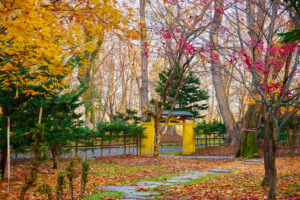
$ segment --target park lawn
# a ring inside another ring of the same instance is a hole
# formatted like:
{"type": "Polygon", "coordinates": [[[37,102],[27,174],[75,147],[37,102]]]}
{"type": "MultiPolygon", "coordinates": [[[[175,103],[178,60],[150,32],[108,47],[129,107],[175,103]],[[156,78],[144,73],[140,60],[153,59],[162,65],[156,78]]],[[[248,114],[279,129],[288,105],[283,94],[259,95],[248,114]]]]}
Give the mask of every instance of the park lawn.
{"type": "MultiPolygon", "coordinates": [[[[191,171],[206,171],[213,168],[220,168],[237,169],[237,166],[241,165],[242,159],[220,160],[215,160],[207,159],[203,160],[176,158],[168,158],[164,157],[153,159],[154,158],[132,156],[122,157],[115,157],[91,160],[91,169],[89,175],[89,181],[87,185],[86,198],[93,197],[100,199],[116,199],[121,198],[122,194],[117,193],[114,195],[106,192],[102,194],[96,187],[112,185],[135,184],[138,180],[159,180],[163,181],[165,177],[173,176],[191,171]]],[[[196,192],[197,187],[207,191],[213,186],[221,193],[227,194],[230,190],[234,190],[242,192],[245,188],[250,190],[254,194],[261,196],[265,195],[266,188],[260,189],[259,184],[263,175],[263,164],[256,166],[244,166],[244,168],[232,174],[221,175],[206,182],[206,184],[202,184],[203,181],[198,181],[187,184],[169,187],[164,188],[159,196],[163,197],[170,196],[170,194],[177,196],[188,196],[192,194],[187,191],[195,190],[195,194],[204,195],[196,192]],[[246,181],[248,177],[250,181],[246,181]]],[[[279,174],[279,189],[282,193],[281,197],[286,196],[292,196],[299,192],[299,186],[297,189],[296,181],[299,182],[300,164],[300,158],[280,158],[277,163],[279,174]]],[[[0,182],[0,199],[18,199],[21,189],[21,187],[24,183],[24,179],[29,173],[28,163],[21,163],[23,164],[13,165],[11,181],[11,194],[7,197],[7,181],[0,182]]],[[[37,185],[28,192],[27,196],[33,199],[44,199],[47,197],[36,192],[37,187],[43,183],[47,183],[54,188],[56,184],[56,170],[51,169],[51,162],[42,165],[37,185]]],[[[79,199],[80,191],[79,193],[81,171],[80,168],[80,162],[78,162],[77,177],[74,182],[75,184],[75,198],[79,199]]],[[[68,187],[68,182],[66,178],[66,186],[64,190],[65,197],[69,200],[68,187]]],[[[69,161],[65,161],[61,164],[65,167],[69,161]]],[[[214,191],[211,195],[218,194],[214,191]]]]}

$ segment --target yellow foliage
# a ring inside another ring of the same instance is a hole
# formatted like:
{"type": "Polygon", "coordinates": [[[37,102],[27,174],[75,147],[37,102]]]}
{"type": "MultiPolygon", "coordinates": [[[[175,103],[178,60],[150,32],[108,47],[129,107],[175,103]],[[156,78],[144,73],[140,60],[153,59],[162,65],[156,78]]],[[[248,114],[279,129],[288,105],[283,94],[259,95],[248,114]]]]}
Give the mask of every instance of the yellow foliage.
{"type": "Polygon", "coordinates": [[[245,103],[251,105],[255,104],[256,101],[251,97],[249,97],[247,98],[245,103]]]}
{"type": "MultiPolygon", "coordinates": [[[[22,90],[29,95],[37,95],[37,92],[30,89],[25,86],[36,85],[40,85],[47,90],[51,90],[57,87],[63,87],[64,82],[51,78],[52,83],[46,85],[49,80],[49,75],[53,75],[62,76],[71,73],[72,68],[66,64],[71,55],[84,55],[84,52],[94,50],[96,45],[92,42],[86,42],[86,38],[94,38],[95,41],[103,39],[103,35],[105,31],[117,30],[124,30],[125,36],[132,37],[132,31],[126,28],[129,19],[124,18],[125,11],[117,8],[117,2],[114,0],[106,0],[54,1],[54,3],[50,3],[46,0],[2,0],[0,4],[0,88],[9,90],[12,84],[17,85],[22,85],[22,90]],[[40,68],[40,66],[48,66],[45,68],[40,68]]],[[[132,8],[126,12],[133,13],[132,8]]],[[[87,60],[82,63],[88,64],[87,60]]]]}
{"type": "MultiPolygon", "coordinates": [[[[249,95],[248,97],[247,95],[246,102],[244,103],[251,105],[255,104],[256,102],[256,101],[253,97],[249,95]]],[[[260,97],[258,94],[256,95],[255,96],[256,99],[260,99],[260,97]]]]}

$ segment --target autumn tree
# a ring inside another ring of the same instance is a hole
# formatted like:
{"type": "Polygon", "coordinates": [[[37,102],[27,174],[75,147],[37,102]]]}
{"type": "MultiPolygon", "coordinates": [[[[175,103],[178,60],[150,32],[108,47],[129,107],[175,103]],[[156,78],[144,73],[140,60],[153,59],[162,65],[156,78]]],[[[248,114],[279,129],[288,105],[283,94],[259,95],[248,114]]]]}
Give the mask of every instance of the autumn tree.
{"type": "Polygon", "coordinates": [[[83,54],[79,55],[83,60],[87,60],[89,62],[82,66],[81,70],[78,71],[77,78],[80,83],[88,87],[87,91],[81,96],[83,97],[85,112],[84,110],[85,123],[87,127],[95,126],[96,120],[95,110],[96,110],[95,102],[99,100],[102,94],[99,94],[96,90],[97,81],[96,77],[99,70],[99,55],[103,46],[106,34],[112,34],[118,37],[119,40],[128,39],[132,39],[136,37],[135,29],[129,27],[129,23],[132,19],[133,11],[130,6],[119,7],[116,1],[96,1],[92,4],[87,1],[86,5],[80,6],[82,10],[95,10],[95,6],[98,10],[89,14],[82,14],[78,17],[76,16],[81,23],[82,28],[85,32],[81,35],[84,39],[84,44],[89,47],[83,54]],[[93,28],[98,26],[98,29],[93,28]]]}
{"type": "MultiPolygon", "coordinates": [[[[128,20],[123,17],[121,9],[115,9],[116,1],[71,1],[67,3],[66,1],[44,1],[30,0],[22,1],[16,0],[14,1],[1,1],[0,6],[0,36],[1,44],[0,63],[1,67],[0,74],[0,87],[2,96],[9,96],[14,104],[20,105],[27,99],[37,95],[42,95],[50,97],[52,92],[64,87],[68,82],[68,75],[72,72],[74,65],[71,61],[70,57],[80,57],[82,61],[80,66],[90,66],[93,62],[89,52],[93,53],[97,47],[98,41],[103,38],[103,34],[104,30],[110,30],[115,28],[122,29],[121,23],[127,24],[128,20]],[[25,94],[25,99],[18,98],[20,93],[25,94]],[[44,88],[44,93],[37,89],[44,88]],[[107,21],[101,19],[105,16],[107,21]]],[[[7,105],[1,104],[4,119],[11,115],[13,111],[12,107],[7,105]]],[[[1,163],[2,173],[4,173],[5,162],[6,158],[6,148],[4,144],[1,153],[1,163]]],[[[124,29],[122,35],[134,34],[132,30],[124,29]]],[[[1,130],[6,126],[4,123],[1,130]]]]}
{"type": "Polygon", "coordinates": [[[148,88],[148,58],[149,54],[148,50],[147,31],[147,27],[145,18],[146,12],[145,14],[146,4],[146,0],[140,0],[140,21],[139,25],[140,29],[140,36],[141,66],[141,78],[140,99],[140,108],[142,116],[142,119],[145,120],[144,112],[148,109],[149,105],[148,88]]]}
{"type": "Polygon", "coordinates": [[[160,142],[161,135],[165,134],[167,129],[167,124],[175,107],[176,101],[180,91],[185,75],[194,65],[193,61],[194,57],[198,56],[201,58],[205,57],[202,53],[204,52],[202,44],[197,43],[196,38],[200,36],[207,27],[208,21],[204,22],[205,14],[210,5],[204,5],[193,2],[184,2],[182,6],[178,1],[167,2],[155,1],[149,5],[153,12],[153,16],[151,20],[154,24],[152,29],[154,29],[159,39],[156,44],[157,44],[156,50],[158,55],[167,59],[170,72],[170,74],[164,84],[162,98],[160,99],[161,105],[159,106],[158,100],[156,100],[155,107],[155,150],[154,155],[156,158],[159,154],[160,142]],[[167,104],[167,101],[170,90],[175,90],[173,101],[169,104],[170,110],[165,124],[160,131],[159,124],[160,118],[167,104]],[[176,82],[177,88],[171,88],[172,83],[175,78],[176,75],[178,78],[176,82]],[[202,9],[200,13],[194,9],[198,6],[202,9]],[[183,19],[190,19],[186,21],[183,19]]]}
{"type": "Polygon", "coordinates": [[[263,183],[270,186],[269,195],[269,199],[275,199],[276,195],[276,156],[278,135],[280,130],[291,116],[298,111],[299,107],[297,103],[299,98],[299,87],[296,80],[296,71],[299,64],[299,47],[295,44],[280,44],[280,38],[276,37],[276,30],[286,26],[282,23],[289,18],[283,17],[283,9],[278,0],[268,4],[263,1],[248,1],[244,3],[236,2],[232,8],[227,11],[223,1],[215,1],[216,8],[214,16],[219,16],[218,27],[215,31],[220,33],[223,37],[228,39],[227,45],[222,45],[216,41],[212,41],[215,59],[211,62],[217,62],[216,67],[220,70],[224,71],[232,77],[246,89],[250,99],[256,104],[260,104],[263,118],[265,131],[264,136],[264,153],[265,175],[263,183]],[[256,22],[251,13],[254,5],[259,7],[260,17],[256,22]],[[287,113],[281,113],[280,108],[292,105],[294,111],[287,113]],[[234,67],[234,72],[230,72],[225,66],[220,64],[220,60],[225,61],[226,65],[230,65],[234,67]],[[220,15],[226,16],[226,23],[220,21],[220,15]],[[241,22],[247,17],[252,21],[247,24],[241,22]],[[227,12],[233,12],[234,14],[227,15],[227,12]],[[241,7],[247,12],[241,12],[241,7]],[[240,44],[238,49],[234,44],[240,44]],[[230,27],[235,27],[234,31],[230,27]],[[229,47],[232,51],[227,51],[229,47]],[[282,121],[278,121],[281,116],[282,121]],[[251,78],[249,82],[248,76],[251,78]]]}

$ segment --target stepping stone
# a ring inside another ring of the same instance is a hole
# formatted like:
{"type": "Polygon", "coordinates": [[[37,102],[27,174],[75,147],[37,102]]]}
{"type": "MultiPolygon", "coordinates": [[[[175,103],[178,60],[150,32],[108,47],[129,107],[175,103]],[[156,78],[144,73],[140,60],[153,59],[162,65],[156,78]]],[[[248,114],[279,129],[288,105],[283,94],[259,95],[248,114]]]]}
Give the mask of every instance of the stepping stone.
{"type": "Polygon", "coordinates": [[[122,200],[142,200],[153,199],[153,197],[145,197],[131,196],[125,196],[127,197],[123,197],[122,200]]]}
{"type": "Polygon", "coordinates": [[[212,172],[217,173],[229,173],[234,172],[232,170],[228,169],[211,169],[212,172]]]}
{"type": "Polygon", "coordinates": [[[202,177],[203,175],[210,174],[217,174],[214,172],[210,172],[206,171],[202,172],[197,171],[193,171],[189,173],[182,176],[174,177],[168,180],[166,180],[167,182],[176,183],[182,183],[190,181],[192,179],[198,179],[202,177]]]}
{"type": "Polygon", "coordinates": [[[122,193],[131,195],[136,196],[147,196],[155,194],[159,194],[158,193],[150,192],[143,192],[137,191],[137,188],[133,186],[123,185],[125,186],[112,186],[102,187],[98,187],[98,189],[112,191],[120,192],[122,193]]]}
{"type": "Polygon", "coordinates": [[[202,176],[208,174],[216,174],[214,172],[210,172],[206,171],[203,172],[195,171],[190,172],[199,176],[202,176]]]}
{"type": "Polygon", "coordinates": [[[133,186],[129,186],[125,185],[123,186],[111,186],[101,187],[97,187],[98,189],[103,190],[114,191],[128,194],[134,192],[136,192],[136,188],[133,186]]]}
{"type": "Polygon", "coordinates": [[[201,174],[186,174],[186,175],[178,177],[171,178],[174,179],[198,179],[204,175],[201,174]]]}
{"type": "Polygon", "coordinates": [[[174,183],[182,183],[187,182],[190,180],[182,179],[169,179],[171,180],[166,180],[167,182],[174,183]]]}
{"type": "Polygon", "coordinates": [[[140,181],[138,182],[137,183],[138,187],[145,188],[155,188],[159,186],[164,186],[173,185],[169,183],[158,182],[150,181],[140,181]]]}
{"type": "Polygon", "coordinates": [[[259,165],[263,163],[251,163],[245,162],[242,164],[249,165],[259,165]]]}
{"type": "Polygon", "coordinates": [[[256,163],[263,163],[263,160],[249,159],[247,160],[243,161],[245,162],[256,163]]]}
{"type": "Polygon", "coordinates": [[[257,160],[251,159],[252,160],[249,159],[244,161],[243,160],[243,164],[250,165],[258,165],[263,164],[263,160],[259,160],[255,159],[257,160]]]}
{"type": "Polygon", "coordinates": [[[234,165],[235,168],[243,168],[245,166],[241,165],[234,165]]]}
{"type": "Polygon", "coordinates": [[[141,196],[148,196],[156,194],[160,194],[159,193],[151,192],[141,192],[137,191],[133,192],[127,193],[133,196],[138,196],[136,197],[141,196]]]}

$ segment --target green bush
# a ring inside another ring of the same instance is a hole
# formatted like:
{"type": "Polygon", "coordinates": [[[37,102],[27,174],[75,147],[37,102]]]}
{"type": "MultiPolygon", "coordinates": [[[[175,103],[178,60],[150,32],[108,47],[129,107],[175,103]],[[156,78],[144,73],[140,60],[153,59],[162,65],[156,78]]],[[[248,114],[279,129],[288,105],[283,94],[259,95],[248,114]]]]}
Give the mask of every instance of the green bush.
{"type": "Polygon", "coordinates": [[[214,133],[217,132],[218,132],[218,134],[222,135],[226,133],[226,126],[221,122],[215,121],[208,123],[205,120],[197,124],[197,126],[195,128],[195,133],[198,134],[205,134],[209,135],[214,133]]]}
{"type": "Polygon", "coordinates": [[[138,124],[134,123],[125,123],[124,121],[118,120],[119,121],[105,122],[100,122],[97,124],[97,128],[96,132],[97,136],[101,138],[102,141],[114,141],[122,139],[124,139],[124,135],[128,140],[137,140],[144,136],[143,135],[144,127],[138,124]]]}

